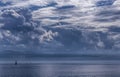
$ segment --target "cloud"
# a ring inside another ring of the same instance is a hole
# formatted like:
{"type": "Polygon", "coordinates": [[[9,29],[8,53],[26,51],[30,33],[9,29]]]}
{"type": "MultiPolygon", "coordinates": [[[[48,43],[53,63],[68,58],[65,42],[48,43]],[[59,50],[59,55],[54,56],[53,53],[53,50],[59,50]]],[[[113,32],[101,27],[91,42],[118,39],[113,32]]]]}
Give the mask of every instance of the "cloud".
{"type": "Polygon", "coordinates": [[[119,0],[115,0],[114,4],[112,5],[120,5],[120,1],[119,0]]]}
{"type": "Polygon", "coordinates": [[[38,24],[32,20],[32,16],[31,12],[27,9],[18,9],[14,10],[12,9],[10,10],[4,10],[1,15],[1,19],[0,20],[3,25],[0,29],[1,29],[1,38],[4,38],[0,41],[4,41],[3,40],[8,42],[10,44],[26,44],[24,45],[32,44],[36,44],[36,45],[46,41],[52,40],[53,36],[55,36],[55,35],[52,31],[48,31],[44,29],[38,24]],[[39,40],[42,40],[40,43],[39,40]]]}
{"type": "Polygon", "coordinates": [[[120,49],[120,45],[119,30],[120,25],[119,24],[119,19],[120,21],[119,14],[120,10],[118,6],[119,6],[119,1],[117,0],[115,2],[112,0],[103,1],[99,0],[24,0],[26,1],[22,0],[15,1],[17,0],[13,0],[11,1],[7,0],[5,1],[1,1],[2,7],[0,7],[1,11],[0,12],[0,41],[2,46],[7,46],[8,44],[8,48],[14,49],[18,48],[22,46],[24,50],[30,50],[35,49],[39,51],[45,51],[47,52],[51,50],[52,51],[60,50],[65,51],[67,50],[72,51],[87,50],[106,49],[104,50],[110,49],[108,50],[115,49],[120,49]],[[11,4],[6,4],[9,2],[11,4]],[[105,2],[104,4],[102,3],[105,2]]]}
{"type": "Polygon", "coordinates": [[[97,7],[102,6],[106,6],[113,5],[116,0],[100,0],[96,2],[96,6],[99,6],[97,7]]]}

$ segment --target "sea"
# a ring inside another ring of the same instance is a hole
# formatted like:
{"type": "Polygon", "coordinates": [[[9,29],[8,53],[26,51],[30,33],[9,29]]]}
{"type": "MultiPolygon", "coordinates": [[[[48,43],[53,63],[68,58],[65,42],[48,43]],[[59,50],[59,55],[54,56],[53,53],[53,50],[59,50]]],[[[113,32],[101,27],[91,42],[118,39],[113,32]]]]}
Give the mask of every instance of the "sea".
{"type": "Polygon", "coordinates": [[[23,61],[18,61],[17,65],[16,63],[15,65],[14,61],[10,61],[12,62],[1,62],[0,65],[0,77],[120,77],[120,65],[119,61],[40,61],[42,62],[38,61],[36,62],[32,61],[28,62],[28,61],[21,62],[23,61]]]}

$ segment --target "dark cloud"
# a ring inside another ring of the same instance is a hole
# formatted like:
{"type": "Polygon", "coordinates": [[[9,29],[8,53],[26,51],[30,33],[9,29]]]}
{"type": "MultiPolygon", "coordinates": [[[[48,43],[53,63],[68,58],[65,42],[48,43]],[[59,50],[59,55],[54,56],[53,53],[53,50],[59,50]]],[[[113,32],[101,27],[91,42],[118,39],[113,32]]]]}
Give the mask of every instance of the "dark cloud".
{"type": "MultiPolygon", "coordinates": [[[[32,19],[32,13],[29,9],[21,8],[23,9],[19,8],[15,8],[17,9],[9,9],[2,11],[1,16],[0,15],[1,19],[0,20],[3,25],[0,29],[1,36],[4,36],[2,37],[4,38],[0,39],[1,45],[5,45],[8,50],[10,49],[15,50],[18,48],[20,48],[24,50],[22,51],[26,50],[30,50],[35,47],[35,48],[38,47],[42,49],[43,48],[44,50],[44,45],[48,47],[48,46],[51,47],[48,44],[50,43],[51,44],[52,39],[53,41],[53,37],[55,37],[57,33],[55,32],[50,31],[52,30],[46,30],[39,25],[41,24],[37,22],[32,19]],[[17,46],[19,47],[16,47],[17,46]],[[31,47],[33,48],[30,48],[31,47]]],[[[4,51],[4,48],[1,48],[1,50],[3,49],[4,51]]]]}
{"type": "Polygon", "coordinates": [[[103,10],[102,12],[102,10],[95,15],[98,16],[109,16],[120,15],[120,10],[116,10],[112,9],[114,10],[110,9],[112,10],[108,9],[110,10],[103,10]]]}
{"type": "Polygon", "coordinates": [[[73,5],[67,5],[65,6],[57,7],[57,10],[63,10],[67,9],[68,10],[76,7],[73,5]]]}
{"type": "Polygon", "coordinates": [[[96,2],[96,6],[106,6],[111,5],[117,0],[101,0],[96,2]]]}
{"type": "Polygon", "coordinates": [[[9,5],[13,4],[10,2],[6,2],[0,1],[0,5],[1,7],[9,5]]]}
{"type": "Polygon", "coordinates": [[[12,10],[4,10],[1,15],[1,20],[0,21],[3,21],[1,22],[5,25],[0,28],[3,30],[8,30],[14,34],[21,33],[19,32],[27,33],[34,30],[35,25],[34,24],[32,20],[32,16],[31,12],[27,9],[19,9],[15,10],[11,9],[12,10]]]}
{"type": "MultiPolygon", "coordinates": [[[[29,50],[34,51],[32,50],[36,49],[36,51],[43,51],[41,52],[47,51],[45,52],[54,51],[66,51],[67,49],[70,51],[75,51],[90,50],[103,49],[107,50],[116,49],[120,49],[120,40],[119,36],[120,31],[119,27],[108,27],[104,26],[100,27],[96,27],[96,25],[102,24],[103,25],[106,23],[114,22],[120,19],[119,14],[120,16],[120,11],[118,10],[113,9],[107,10],[103,10],[103,9],[93,13],[86,11],[88,12],[82,12],[89,9],[88,7],[82,8],[82,6],[79,7],[71,4],[58,6],[60,5],[59,4],[54,2],[44,6],[32,5],[29,7],[20,7],[12,8],[1,10],[0,17],[0,41],[1,45],[0,48],[1,50],[6,48],[14,50],[18,49],[29,50]],[[92,24],[94,26],[88,26],[92,24]]],[[[103,4],[101,3],[105,2],[100,1],[96,4],[99,6],[108,5],[112,5],[113,1],[110,2],[108,1],[103,4]]]]}
{"type": "MultiPolygon", "coordinates": [[[[30,36],[31,34],[36,32],[34,29],[36,25],[34,23],[32,20],[32,16],[31,12],[27,9],[19,9],[15,10],[11,9],[12,10],[5,10],[3,11],[1,17],[3,18],[1,20],[4,25],[4,26],[1,27],[1,30],[4,31],[10,31],[8,32],[12,35],[8,36],[9,38],[13,35],[20,39],[19,41],[15,41],[22,44],[26,44],[30,42],[30,40],[33,40],[29,37],[32,37],[30,36]]],[[[9,41],[11,40],[10,38],[9,41]]],[[[6,39],[5,37],[4,39],[6,39]]]]}
{"type": "Polygon", "coordinates": [[[110,33],[111,32],[115,32],[120,33],[120,27],[112,26],[110,27],[109,28],[110,33]]]}
{"type": "Polygon", "coordinates": [[[94,20],[94,21],[101,22],[113,22],[119,20],[120,18],[119,16],[114,16],[114,15],[110,17],[104,17],[106,18],[103,17],[95,19],[94,20]]]}
{"type": "MultiPolygon", "coordinates": [[[[50,30],[57,32],[58,32],[58,36],[54,38],[56,39],[55,40],[63,44],[64,46],[65,47],[72,50],[82,50],[87,49],[85,50],[89,49],[88,50],[94,49],[92,50],[97,49],[112,49],[116,48],[113,46],[116,44],[114,39],[110,38],[111,35],[112,37],[111,32],[113,31],[106,32],[98,31],[92,31],[92,28],[91,28],[90,32],[89,29],[86,29],[82,28],[84,29],[80,28],[82,29],[67,28],[55,28],[51,29],[50,27],[50,30]]],[[[94,30],[94,27],[93,29],[94,30]]]]}

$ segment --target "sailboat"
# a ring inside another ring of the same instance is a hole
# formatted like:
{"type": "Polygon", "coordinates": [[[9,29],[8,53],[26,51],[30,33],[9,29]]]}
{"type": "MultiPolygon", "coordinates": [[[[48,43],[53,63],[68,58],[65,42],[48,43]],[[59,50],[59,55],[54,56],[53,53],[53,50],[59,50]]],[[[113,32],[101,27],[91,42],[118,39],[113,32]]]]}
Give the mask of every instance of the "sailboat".
{"type": "Polygon", "coordinates": [[[15,61],[14,65],[17,65],[18,63],[19,62],[15,61]]]}

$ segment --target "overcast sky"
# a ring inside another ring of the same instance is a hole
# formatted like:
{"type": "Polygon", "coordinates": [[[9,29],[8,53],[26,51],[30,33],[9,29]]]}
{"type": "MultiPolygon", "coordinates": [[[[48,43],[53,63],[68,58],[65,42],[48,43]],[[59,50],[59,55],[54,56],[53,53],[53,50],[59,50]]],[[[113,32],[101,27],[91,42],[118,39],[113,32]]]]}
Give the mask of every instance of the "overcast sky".
{"type": "Polygon", "coordinates": [[[105,51],[112,50],[118,50],[119,52],[120,46],[120,0],[0,0],[0,49],[1,53],[7,51],[5,50],[23,51],[23,52],[27,51],[44,53],[53,52],[61,52],[59,51],[66,52],[66,51],[75,52],[75,51],[82,52],[83,50],[87,51],[92,50],[107,50],[105,51]]]}

